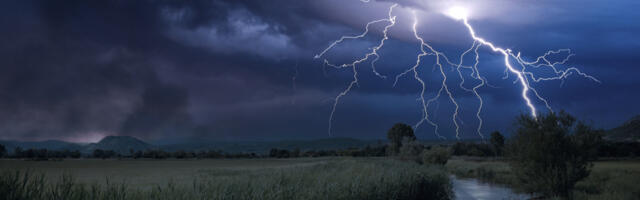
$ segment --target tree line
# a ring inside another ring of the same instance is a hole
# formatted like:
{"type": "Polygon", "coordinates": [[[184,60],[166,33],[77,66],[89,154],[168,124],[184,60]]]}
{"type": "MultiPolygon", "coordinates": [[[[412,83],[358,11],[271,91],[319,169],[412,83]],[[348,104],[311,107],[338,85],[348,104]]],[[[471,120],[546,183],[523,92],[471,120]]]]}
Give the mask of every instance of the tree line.
{"type": "MultiPolygon", "coordinates": [[[[498,132],[493,132],[488,142],[457,142],[450,147],[452,155],[457,156],[486,157],[501,157],[505,156],[505,143],[506,141],[503,135],[498,132]]],[[[604,132],[600,132],[595,136],[597,141],[594,147],[591,151],[596,157],[605,159],[610,158],[631,158],[640,156],[640,142],[632,142],[610,141],[602,139],[604,132]]]]}
{"type": "Polygon", "coordinates": [[[112,150],[95,149],[89,153],[83,153],[78,150],[52,150],[44,148],[33,148],[24,150],[20,147],[16,147],[10,155],[6,148],[0,143],[0,158],[24,159],[41,161],[48,160],[77,159],[83,158],[106,159],[167,159],[171,158],[178,159],[222,159],[245,158],[286,158],[309,157],[343,156],[360,157],[370,157],[385,156],[387,145],[373,146],[367,146],[363,148],[350,148],[335,150],[312,150],[302,151],[299,149],[290,150],[273,148],[267,154],[247,153],[234,153],[217,150],[186,151],[180,150],[171,152],[157,149],[137,150],[130,149],[128,153],[122,153],[112,150]]]}

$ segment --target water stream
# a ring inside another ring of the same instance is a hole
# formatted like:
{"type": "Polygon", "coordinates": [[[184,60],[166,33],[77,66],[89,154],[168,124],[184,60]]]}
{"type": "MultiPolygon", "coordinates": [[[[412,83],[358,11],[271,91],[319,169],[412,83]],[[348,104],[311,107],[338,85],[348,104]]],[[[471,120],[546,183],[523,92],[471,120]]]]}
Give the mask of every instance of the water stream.
{"type": "Polygon", "coordinates": [[[515,192],[509,188],[488,183],[482,182],[476,179],[459,179],[452,175],[451,178],[456,199],[461,200],[495,200],[506,199],[511,200],[528,199],[532,197],[526,194],[519,194],[515,192]]]}

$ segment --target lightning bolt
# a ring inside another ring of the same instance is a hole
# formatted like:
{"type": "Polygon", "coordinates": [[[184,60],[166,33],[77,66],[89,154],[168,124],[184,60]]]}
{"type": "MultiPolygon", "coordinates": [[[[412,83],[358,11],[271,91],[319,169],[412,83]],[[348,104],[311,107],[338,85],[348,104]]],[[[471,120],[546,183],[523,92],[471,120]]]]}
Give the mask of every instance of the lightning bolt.
{"type": "Polygon", "coordinates": [[[535,88],[532,87],[529,82],[528,76],[535,82],[553,80],[563,80],[575,72],[577,74],[599,83],[601,82],[594,77],[582,72],[578,69],[574,67],[571,67],[565,70],[560,70],[556,68],[556,65],[560,65],[566,63],[569,59],[573,55],[569,49],[563,49],[555,51],[549,51],[532,62],[528,62],[523,59],[518,52],[516,56],[511,49],[504,49],[496,46],[492,43],[487,41],[483,38],[477,36],[475,31],[469,23],[468,18],[464,17],[462,20],[474,41],[482,45],[488,46],[492,51],[501,53],[504,57],[504,63],[508,71],[516,75],[518,81],[522,86],[522,90],[521,94],[530,110],[530,114],[535,118],[537,117],[537,113],[536,109],[528,95],[529,90],[533,92],[537,99],[543,102],[549,111],[553,112],[553,110],[546,99],[542,98],[535,88]],[[550,68],[554,71],[556,76],[548,77],[540,77],[536,78],[532,72],[527,72],[526,70],[527,66],[536,68],[541,67],[546,67],[550,68]],[[559,62],[551,63],[546,57],[553,54],[557,54],[564,51],[565,52],[569,52],[569,55],[559,62]],[[510,57],[514,57],[516,61],[521,65],[521,70],[515,69],[511,64],[510,57]]]}
{"type": "MultiPolygon", "coordinates": [[[[444,93],[446,97],[455,107],[451,119],[455,127],[456,138],[460,139],[461,121],[459,117],[461,108],[454,96],[448,84],[448,78],[444,68],[449,66],[456,70],[460,79],[459,88],[474,95],[479,104],[475,113],[478,123],[476,130],[477,134],[484,140],[484,136],[481,132],[483,125],[482,113],[484,102],[478,90],[484,86],[495,87],[490,85],[485,77],[479,72],[480,47],[487,47],[493,51],[502,55],[505,69],[503,79],[507,79],[511,73],[516,77],[514,84],[519,83],[522,88],[521,93],[522,98],[531,115],[536,118],[538,112],[533,102],[532,97],[542,102],[549,111],[554,112],[549,103],[530,83],[544,81],[559,80],[563,81],[571,75],[576,74],[596,82],[601,83],[597,78],[584,73],[574,66],[562,70],[557,66],[564,66],[574,54],[568,49],[562,49],[550,51],[532,61],[525,60],[520,53],[514,53],[511,49],[499,47],[483,38],[478,36],[466,16],[456,16],[456,20],[462,21],[473,40],[472,45],[460,54],[458,63],[452,62],[444,53],[437,50],[418,34],[417,27],[418,19],[414,10],[413,12],[414,22],[412,28],[415,39],[419,41],[420,51],[416,58],[415,64],[395,77],[393,88],[397,85],[399,79],[410,74],[420,84],[421,88],[417,101],[421,104],[422,117],[413,127],[417,128],[426,122],[434,127],[435,135],[439,138],[446,139],[439,132],[439,125],[429,118],[429,106],[440,99],[444,93]],[[435,56],[435,65],[443,78],[439,89],[431,99],[425,99],[426,83],[421,77],[418,69],[421,65],[422,59],[426,56],[435,56]],[[553,70],[553,76],[539,76],[526,69],[533,68],[544,68],[553,70]],[[465,77],[462,70],[471,70],[469,77],[477,82],[471,89],[465,86],[465,77]],[[564,53],[568,54],[561,61],[551,62],[548,56],[564,53]],[[475,56],[473,64],[464,66],[464,57],[473,52],[475,56]],[[512,62],[518,63],[515,67],[512,62]]],[[[376,20],[367,23],[363,33],[353,36],[342,36],[313,58],[318,59],[339,44],[348,39],[361,39],[369,33],[371,25],[384,22],[388,23],[382,31],[383,36],[378,45],[372,48],[370,52],[350,63],[338,65],[330,63],[326,58],[323,66],[330,66],[338,69],[351,67],[353,74],[353,78],[348,87],[334,98],[334,102],[329,119],[329,132],[331,136],[331,128],[335,111],[340,99],[349,93],[353,87],[358,85],[358,72],[356,66],[368,60],[372,57],[376,57],[371,61],[372,72],[382,79],[387,78],[376,71],[375,64],[379,58],[377,51],[384,46],[385,41],[389,39],[387,32],[396,24],[396,17],[392,13],[397,4],[393,4],[388,10],[388,18],[376,20]]]]}
{"type": "Polygon", "coordinates": [[[383,36],[378,45],[372,48],[370,52],[365,55],[365,56],[350,63],[338,65],[330,63],[326,58],[324,61],[325,66],[330,66],[339,69],[348,67],[352,68],[353,74],[353,80],[349,84],[345,90],[344,90],[334,98],[334,103],[330,115],[329,120],[329,124],[328,131],[331,136],[331,131],[333,118],[336,108],[341,98],[348,94],[354,86],[358,85],[358,76],[357,65],[366,61],[371,57],[376,57],[372,64],[371,64],[373,72],[378,76],[382,78],[387,78],[376,71],[375,66],[375,61],[377,61],[379,57],[377,51],[384,46],[385,42],[389,38],[387,34],[389,29],[396,25],[396,16],[392,16],[393,10],[398,4],[393,4],[389,9],[388,14],[388,18],[376,20],[367,23],[365,27],[365,31],[359,35],[351,36],[343,36],[339,39],[335,41],[328,47],[323,51],[315,56],[314,58],[317,59],[321,58],[324,54],[333,48],[337,45],[348,39],[359,39],[364,37],[368,34],[370,30],[370,26],[374,24],[384,22],[388,22],[388,25],[385,26],[382,32],[383,36]]]}

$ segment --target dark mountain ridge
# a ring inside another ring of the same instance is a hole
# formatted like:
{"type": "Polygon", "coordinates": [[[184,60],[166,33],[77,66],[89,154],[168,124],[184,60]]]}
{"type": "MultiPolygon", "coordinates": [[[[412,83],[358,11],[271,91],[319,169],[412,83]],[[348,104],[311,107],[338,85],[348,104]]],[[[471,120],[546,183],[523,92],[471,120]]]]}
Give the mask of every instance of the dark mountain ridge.
{"type": "Polygon", "coordinates": [[[147,143],[137,138],[130,136],[106,136],[101,140],[97,143],[90,143],[84,148],[84,152],[87,153],[93,152],[96,149],[108,150],[112,150],[118,153],[123,154],[129,154],[131,150],[136,151],[143,151],[148,149],[152,149],[156,148],[155,146],[147,143]]]}
{"type": "Polygon", "coordinates": [[[640,141],[640,115],[639,115],[632,118],[624,123],[620,126],[612,129],[608,131],[605,137],[605,139],[616,141],[640,141]]]}

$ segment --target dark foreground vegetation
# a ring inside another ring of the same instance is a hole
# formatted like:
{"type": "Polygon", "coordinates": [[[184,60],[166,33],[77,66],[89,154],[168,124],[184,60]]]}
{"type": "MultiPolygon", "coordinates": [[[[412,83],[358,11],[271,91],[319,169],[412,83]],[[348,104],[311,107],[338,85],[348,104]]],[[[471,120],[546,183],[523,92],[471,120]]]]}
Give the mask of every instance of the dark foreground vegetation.
{"type": "Polygon", "coordinates": [[[89,153],[83,153],[78,150],[51,150],[44,148],[31,148],[25,150],[19,147],[15,148],[12,154],[8,154],[4,146],[0,144],[0,158],[5,158],[22,159],[38,161],[55,160],[88,158],[101,159],[191,159],[211,159],[264,158],[289,158],[312,157],[335,157],[339,156],[356,157],[381,157],[387,155],[387,145],[367,146],[363,148],[350,148],[335,150],[314,150],[302,151],[298,148],[293,150],[272,148],[267,154],[247,153],[232,153],[219,150],[195,151],[188,151],[180,150],[171,152],[157,149],[151,149],[134,151],[132,150],[128,153],[119,153],[113,150],[96,149],[89,153]]]}
{"type": "Polygon", "coordinates": [[[463,160],[454,160],[447,165],[447,170],[459,177],[475,178],[494,183],[503,184],[522,192],[529,193],[538,198],[581,199],[640,199],[640,187],[631,180],[640,180],[640,162],[600,162],[594,170],[594,164],[598,159],[624,156],[633,157],[635,149],[629,149],[631,145],[638,145],[632,143],[616,146],[603,140],[604,131],[593,129],[568,114],[562,112],[533,118],[524,115],[517,119],[518,128],[515,134],[504,145],[500,145],[500,139],[494,139],[498,134],[492,135],[491,144],[457,144],[452,147],[453,153],[458,155],[475,156],[475,161],[463,160]]]}
{"type": "MultiPolygon", "coordinates": [[[[613,200],[635,200],[640,199],[640,185],[636,183],[640,178],[640,161],[596,161],[589,176],[577,182],[572,192],[573,199],[613,200]]],[[[449,161],[446,167],[449,172],[455,175],[459,178],[475,178],[487,182],[507,186],[519,192],[526,192],[520,187],[520,183],[507,162],[490,159],[477,159],[473,161],[467,160],[460,158],[456,158],[449,161]]]]}
{"type": "Polygon", "coordinates": [[[392,199],[453,199],[450,180],[441,166],[421,165],[410,162],[402,162],[386,159],[336,159],[322,163],[310,165],[300,165],[288,167],[255,169],[218,169],[204,170],[190,183],[177,184],[170,181],[165,184],[157,185],[147,189],[130,186],[125,182],[107,180],[101,183],[85,183],[77,181],[72,175],[64,175],[60,177],[49,177],[36,172],[15,170],[4,171],[0,175],[0,198],[9,200],[18,199],[108,199],[379,199],[383,200],[392,199]]]}
{"type": "Polygon", "coordinates": [[[0,157],[38,161],[89,158],[106,160],[116,158],[122,162],[134,162],[139,159],[146,160],[199,160],[204,159],[253,160],[257,162],[279,160],[322,160],[318,163],[275,168],[239,169],[208,169],[186,183],[164,180],[152,187],[140,188],[124,182],[85,182],[76,180],[73,175],[46,177],[35,171],[5,170],[0,176],[0,199],[449,199],[453,198],[450,181],[443,171],[445,165],[448,172],[462,178],[476,178],[488,182],[506,185],[518,192],[523,192],[540,199],[640,199],[640,187],[633,181],[640,180],[640,163],[632,161],[640,154],[640,143],[627,140],[605,140],[605,131],[594,129],[563,112],[536,117],[522,116],[516,119],[517,129],[508,139],[498,132],[493,132],[488,140],[479,142],[460,142],[453,144],[438,144],[426,145],[417,141],[411,126],[399,123],[386,132],[390,144],[333,150],[272,149],[264,154],[248,153],[229,153],[217,150],[199,151],[177,151],[169,152],[157,149],[138,150],[125,153],[109,150],[95,149],[89,154],[78,151],[52,151],[45,149],[15,149],[11,155],[0,144],[0,157]],[[449,162],[452,155],[457,158],[449,162]],[[329,158],[323,160],[316,157],[329,158]]]}

